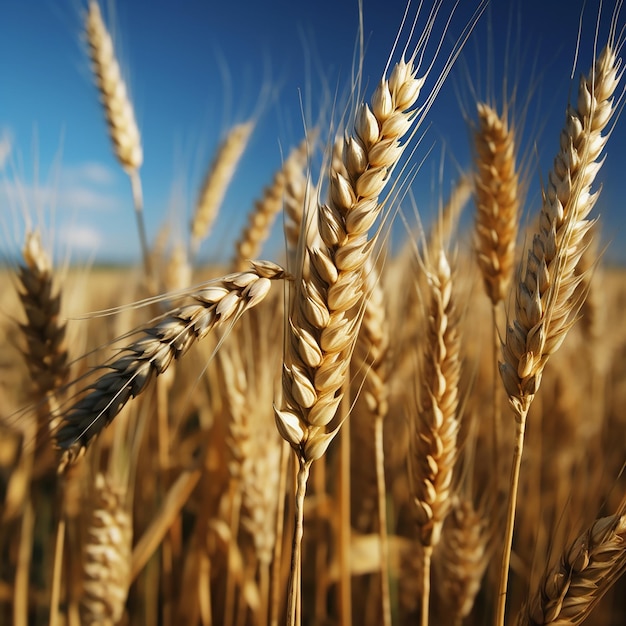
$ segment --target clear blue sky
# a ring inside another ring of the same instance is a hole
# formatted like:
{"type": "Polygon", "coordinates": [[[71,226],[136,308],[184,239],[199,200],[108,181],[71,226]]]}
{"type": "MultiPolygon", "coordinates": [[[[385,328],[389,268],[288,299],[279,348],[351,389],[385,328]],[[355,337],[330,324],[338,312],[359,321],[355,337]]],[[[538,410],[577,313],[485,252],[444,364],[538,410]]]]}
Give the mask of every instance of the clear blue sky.
{"type": "MultiPolygon", "coordinates": [[[[358,26],[357,1],[225,0],[104,0],[103,11],[116,42],[141,129],[145,158],[142,173],[149,235],[152,239],[169,215],[180,236],[186,236],[190,213],[205,169],[225,128],[250,116],[256,110],[263,84],[272,86],[275,96],[265,102],[255,131],[211,239],[204,247],[205,256],[228,258],[251,205],[281,163],[281,147],[287,150],[302,138],[301,97],[313,119],[323,102],[324,88],[342,89],[349,79],[358,26]]],[[[0,165],[0,254],[8,257],[23,238],[22,198],[32,213],[54,209],[53,222],[58,247],[72,246],[74,259],[93,252],[99,260],[138,259],[138,246],[128,182],[112,155],[96,90],[91,78],[82,31],[83,3],[79,0],[1,0],[0,5],[0,165]]],[[[518,81],[518,107],[531,92],[532,100],[524,133],[526,145],[535,145],[531,164],[532,184],[527,209],[538,210],[540,176],[545,177],[558,147],[558,134],[563,123],[582,2],[558,0],[493,0],[430,114],[427,138],[414,157],[420,161],[429,146],[435,145],[414,186],[424,220],[428,221],[440,193],[446,196],[456,165],[469,166],[469,142],[460,102],[471,103],[469,74],[480,95],[485,95],[487,82],[499,89],[509,32],[511,76],[518,81]],[[446,153],[443,190],[436,184],[443,145],[446,153]],[[493,77],[488,78],[488,57],[493,65],[493,77]]],[[[625,174],[626,120],[619,119],[609,143],[608,156],[601,177],[604,187],[598,206],[610,244],[608,259],[626,262],[625,174]]],[[[363,0],[366,52],[365,77],[374,85],[380,75],[405,9],[402,1],[363,0]]],[[[579,66],[574,80],[590,63],[597,5],[593,0],[585,8],[579,66]]],[[[448,34],[458,34],[478,4],[478,0],[461,0],[448,34]]],[[[604,35],[614,4],[605,1],[601,31],[604,35]]],[[[444,0],[439,19],[439,35],[453,2],[444,0]]]]}

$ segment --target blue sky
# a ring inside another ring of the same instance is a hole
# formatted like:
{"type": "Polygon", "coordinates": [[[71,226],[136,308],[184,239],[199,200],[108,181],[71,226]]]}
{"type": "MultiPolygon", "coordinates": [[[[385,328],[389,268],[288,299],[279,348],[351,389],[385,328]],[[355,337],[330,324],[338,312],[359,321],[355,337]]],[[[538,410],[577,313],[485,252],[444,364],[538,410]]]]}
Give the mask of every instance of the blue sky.
{"type": "MultiPolygon", "coordinates": [[[[258,123],[212,235],[202,250],[205,257],[227,259],[253,202],[280,165],[282,154],[302,138],[301,100],[311,122],[330,93],[341,92],[349,80],[358,27],[357,0],[289,1],[144,0],[104,1],[103,12],[114,37],[141,129],[145,157],[142,171],[148,232],[151,240],[168,218],[175,236],[185,239],[197,192],[212,153],[227,127],[259,112],[258,123]],[[269,88],[271,96],[258,103],[269,88]]],[[[24,232],[23,207],[53,230],[56,249],[71,249],[73,259],[93,255],[102,262],[138,259],[138,246],[128,180],[113,158],[81,31],[84,5],[80,0],[2,0],[0,7],[0,166],[0,253],[6,257],[19,247],[24,232]]],[[[523,133],[525,146],[531,148],[531,187],[526,209],[536,211],[539,204],[539,182],[551,167],[568,97],[582,2],[557,0],[494,0],[481,20],[428,117],[428,131],[414,158],[417,162],[433,147],[413,185],[422,218],[427,223],[459,170],[470,165],[469,136],[461,108],[471,102],[471,83],[482,96],[490,85],[499,95],[508,39],[510,76],[518,84],[517,106],[520,110],[530,93],[532,97],[523,133]],[[443,184],[438,180],[442,151],[445,151],[443,184]]],[[[606,258],[626,262],[626,213],[623,208],[626,121],[618,119],[601,176],[603,191],[596,211],[602,214],[604,233],[612,240],[606,258]]],[[[364,34],[367,47],[363,76],[374,85],[380,76],[404,12],[404,1],[363,0],[364,34]]],[[[598,3],[591,1],[584,11],[578,75],[589,68],[598,3]]],[[[448,35],[457,36],[478,4],[478,0],[461,0],[448,35]]],[[[436,30],[439,36],[453,2],[444,0],[436,30]]],[[[600,33],[605,34],[614,4],[605,2],[600,33]]],[[[282,238],[276,233],[265,256],[273,258],[282,238]]],[[[445,39],[442,58],[451,46],[445,39]]]]}

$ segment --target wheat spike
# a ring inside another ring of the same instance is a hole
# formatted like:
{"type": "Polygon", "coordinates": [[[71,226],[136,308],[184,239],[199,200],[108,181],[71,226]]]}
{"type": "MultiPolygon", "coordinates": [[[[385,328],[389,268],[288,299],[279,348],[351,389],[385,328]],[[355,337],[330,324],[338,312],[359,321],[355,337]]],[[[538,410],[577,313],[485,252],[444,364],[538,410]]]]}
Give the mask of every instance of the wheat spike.
{"type": "Polygon", "coordinates": [[[434,560],[435,569],[439,573],[437,591],[441,600],[449,609],[456,623],[460,624],[462,619],[469,615],[473,607],[475,598],[480,588],[484,573],[489,561],[488,542],[488,520],[475,508],[471,500],[461,497],[455,497],[444,527],[440,544],[434,560]]]}
{"type": "Polygon", "coordinates": [[[556,158],[544,196],[538,233],[534,236],[520,280],[516,287],[514,321],[508,326],[500,370],[505,387],[517,416],[527,413],[532,399],[539,387],[543,370],[550,354],[557,350],[574,320],[580,302],[572,298],[579,280],[575,271],[584,249],[584,238],[593,223],[587,217],[599,195],[590,191],[601,162],[600,157],[608,137],[602,134],[613,114],[613,95],[622,74],[618,73],[620,64],[612,47],[606,46],[588,77],[582,77],[579,87],[577,109],[569,106],[565,127],[561,134],[561,150],[556,158]]]}
{"type": "Polygon", "coordinates": [[[247,310],[255,306],[264,299],[270,288],[271,280],[279,280],[285,277],[285,271],[271,262],[256,261],[250,271],[230,275],[193,294],[194,303],[170,311],[163,316],[158,324],[142,329],[143,337],[123,349],[120,356],[112,362],[99,368],[109,370],[85,390],[89,392],[64,414],[61,426],[56,435],[57,445],[64,451],[61,465],[61,469],[83,452],[89,441],[103,429],[120,411],[127,402],[144,391],[153,378],[166,371],[173,361],[182,357],[194,342],[204,338],[215,326],[234,322],[247,310]]]}
{"type": "Polygon", "coordinates": [[[191,225],[191,248],[192,256],[196,254],[201,243],[208,235],[211,227],[215,220],[224,197],[254,128],[254,121],[250,121],[232,126],[220,145],[206,175],[200,191],[191,225]]]}
{"type": "Polygon", "coordinates": [[[430,303],[420,373],[421,387],[419,394],[417,410],[413,415],[414,419],[412,440],[412,488],[416,506],[416,520],[419,527],[421,540],[424,546],[435,546],[439,540],[442,526],[451,504],[452,475],[457,453],[456,443],[459,425],[457,411],[459,399],[458,392],[460,376],[460,342],[457,316],[452,285],[452,272],[444,252],[440,250],[436,266],[427,270],[430,303]]]}
{"type": "Polygon", "coordinates": [[[497,111],[486,103],[478,103],[478,127],[474,134],[475,158],[476,172],[474,178],[477,211],[475,233],[475,245],[477,258],[487,293],[494,306],[505,298],[511,278],[515,257],[515,244],[518,227],[519,193],[518,174],[516,164],[516,149],[514,129],[510,127],[505,113],[498,115],[497,111]]]}
{"type": "Polygon", "coordinates": [[[282,167],[275,175],[271,185],[264,190],[262,198],[255,202],[254,210],[249,215],[248,223],[236,244],[236,254],[233,264],[233,271],[242,271],[247,265],[249,259],[257,258],[261,251],[262,245],[268,236],[276,216],[281,210],[283,206],[283,197],[289,185],[291,189],[298,183],[306,164],[311,139],[308,135],[300,144],[290,152],[282,167]]]}
{"type": "Polygon", "coordinates": [[[83,570],[83,592],[80,608],[82,625],[89,626],[113,626],[121,621],[123,615],[130,582],[131,551],[132,543],[132,520],[127,508],[125,489],[107,480],[102,473],[98,473],[95,478],[94,491],[94,504],[88,527],[83,570]]]}
{"type": "Polygon", "coordinates": [[[544,575],[541,581],[539,590],[531,601],[527,611],[523,612],[518,623],[529,626],[549,624],[560,625],[575,625],[581,623],[589,614],[595,605],[624,571],[626,567],[626,515],[620,514],[598,519],[565,550],[558,564],[544,575]]]}
{"type": "Polygon", "coordinates": [[[372,107],[362,104],[356,119],[353,134],[345,139],[343,159],[348,178],[331,168],[330,173],[328,203],[319,207],[318,223],[321,245],[307,247],[306,256],[311,270],[297,280],[292,301],[289,339],[286,350],[283,383],[285,409],[275,412],[280,433],[292,446],[300,459],[307,463],[321,456],[338,430],[328,427],[342,398],[341,388],[346,378],[360,319],[352,312],[363,303],[364,285],[363,268],[369,254],[368,232],[382,208],[378,198],[405,146],[399,142],[410,129],[415,117],[410,110],[419,95],[423,80],[416,78],[416,70],[411,60],[396,65],[389,79],[381,81],[372,99],[372,107]]]}
{"type": "Polygon", "coordinates": [[[575,271],[585,248],[585,237],[593,223],[587,218],[597,199],[599,192],[591,193],[591,187],[602,163],[600,157],[609,135],[602,135],[613,114],[613,94],[621,77],[620,64],[613,46],[607,45],[600,54],[588,77],[580,77],[577,107],[568,107],[565,127],[561,133],[560,149],[549,177],[540,216],[539,231],[534,237],[527,254],[526,265],[519,270],[520,280],[516,283],[514,319],[508,326],[502,349],[503,361],[500,365],[500,373],[516,419],[516,434],[506,518],[505,537],[498,596],[497,626],[504,624],[508,574],[526,419],[532,401],[539,388],[544,368],[550,355],[558,349],[575,320],[581,301],[574,296],[580,280],[575,271]]]}
{"type": "Polygon", "coordinates": [[[51,263],[41,244],[39,232],[29,232],[26,236],[23,252],[24,264],[19,270],[19,279],[22,285],[20,297],[28,322],[20,325],[27,343],[24,355],[33,381],[41,397],[61,387],[67,380],[69,372],[68,353],[64,345],[66,327],[59,319],[61,297],[59,292],[55,293],[51,263]]]}
{"type": "Polygon", "coordinates": [[[101,94],[101,100],[104,108],[110,136],[114,147],[115,154],[123,168],[129,172],[138,170],[144,161],[140,135],[136,122],[133,108],[127,93],[126,85],[122,77],[111,37],[104,23],[97,0],[90,0],[86,23],[86,33],[97,86],[101,94]]]}

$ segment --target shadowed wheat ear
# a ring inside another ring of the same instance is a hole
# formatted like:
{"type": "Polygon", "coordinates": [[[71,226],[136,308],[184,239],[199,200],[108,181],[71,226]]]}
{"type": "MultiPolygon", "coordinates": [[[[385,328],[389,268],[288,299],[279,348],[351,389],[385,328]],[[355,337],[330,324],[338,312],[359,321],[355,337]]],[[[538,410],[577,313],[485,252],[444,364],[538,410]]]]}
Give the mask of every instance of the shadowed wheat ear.
{"type": "Polygon", "coordinates": [[[439,543],[442,527],[452,503],[452,483],[454,466],[457,456],[457,439],[459,428],[458,414],[460,369],[460,340],[451,269],[444,251],[440,249],[435,262],[426,261],[426,271],[428,283],[428,318],[419,374],[420,386],[417,405],[411,412],[412,423],[410,465],[410,484],[415,506],[415,519],[418,527],[419,539],[423,547],[423,564],[422,625],[428,624],[431,562],[433,548],[439,543]]]}
{"type": "Polygon", "coordinates": [[[581,623],[589,614],[596,604],[622,574],[626,568],[626,514],[621,513],[596,520],[593,525],[582,534],[564,551],[558,564],[544,575],[540,583],[540,588],[518,621],[519,626],[531,626],[553,624],[563,624],[576,625],[581,623]]]}
{"type": "Polygon", "coordinates": [[[151,280],[151,268],[147,238],[143,217],[143,195],[139,173],[143,160],[143,153],[140,135],[133,109],[115,52],[112,39],[103,20],[98,1],[90,0],[85,25],[86,33],[93,70],[104,111],[115,155],[131,181],[135,213],[146,275],[151,280]]]}
{"type": "Polygon", "coordinates": [[[555,160],[544,195],[538,231],[528,249],[526,263],[519,271],[519,280],[516,286],[513,319],[508,326],[502,350],[503,361],[500,365],[500,373],[516,419],[516,442],[513,460],[499,594],[497,626],[503,626],[510,555],[526,418],[532,401],[539,388],[543,371],[549,356],[558,349],[575,320],[582,301],[574,297],[581,278],[575,271],[585,247],[585,237],[593,223],[587,218],[597,199],[599,192],[591,193],[591,187],[602,164],[601,154],[609,135],[602,135],[614,112],[613,94],[621,77],[621,62],[616,55],[616,49],[611,43],[603,49],[588,76],[581,77],[576,108],[568,106],[565,125],[560,138],[560,151],[555,160]]]}
{"type": "Polygon", "coordinates": [[[244,312],[260,303],[268,293],[272,281],[287,278],[284,270],[271,262],[255,261],[251,270],[227,276],[192,294],[194,303],[174,309],[163,315],[156,325],[142,329],[143,337],[123,348],[119,357],[97,369],[110,370],[85,389],[88,393],[71,407],[63,416],[61,425],[56,435],[57,445],[63,451],[60,470],[81,455],[92,438],[111,422],[129,400],[142,393],[154,377],[165,372],[173,361],[182,357],[195,341],[202,339],[216,326],[235,322],[244,312]]]}
{"type": "Polygon", "coordinates": [[[475,165],[474,183],[476,208],[475,231],[475,252],[487,295],[492,304],[492,332],[493,372],[492,383],[494,468],[498,476],[500,464],[501,419],[500,386],[498,367],[500,348],[500,338],[498,328],[498,306],[507,294],[515,260],[515,246],[518,229],[518,217],[520,201],[520,189],[514,128],[509,123],[507,106],[501,115],[487,103],[477,103],[478,123],[474,133],[475,165]]]}
{"type": "Polygon", "coordinates": [[[80,605],[81,623],[87,626],[116,625],[122,620],[130,582],[131,551],[132,545],[132,521],[126,500],[126,489],[105,478],[105,474],[99,473],[95,476],[93,509],[88,523],[83,568],[83,592],[80,605]]]}
{"type": "Polygon", "coordinates": [[[477,213],[475,223],[475,251],[487,293],[494,307],[505,298],[511,278],[515,257],[515,244],[518,228],[519,188],[516,164],[516,148],[514,130],[509,126],[506,111],[500,116],[494,108],[485,103],[479,103],[477,107],[478,111],[478,127],[474,134],[474,144],[476,152],[475,163],[476,171],[474,178],[477,213]]]}
{"type": "Polygon", "coordinates": [[[65,337],[65,326],[59,318],[61,299],[60,293],[55,291],[51,261],[43,249],[39,232],[28,232],[26,236],[23,251],[24,264],[19,269],[19,278],[22,288],[19,295],[28,321],[20,327],[26,339],[24,355],[32,380],[37,389],[39,395],[43,397],[61,387],[66,383],[69,372],[68,355],[64,345],[65,337]]]}
{"type": "Polygon", "coordinates": [[[470,498],[462,497],[455,497],[445,524],[439,549],[435,554],[434,567],[439,574],[438,579],[437,592],[443,604],[447,606],[457,625],[470,614],[486,568],[489,561],[489,521],[481,512],[476,510],[470,498]]]}
{"type": "Polygon", "coordinates": [[[230,129],[218,148],[201,187],[191,225],[191,256],[195,257],[202,242],[208,235],[217,215],[224,197],[254,128],[254,121],[249,121],[234,126],[230,129]]]}

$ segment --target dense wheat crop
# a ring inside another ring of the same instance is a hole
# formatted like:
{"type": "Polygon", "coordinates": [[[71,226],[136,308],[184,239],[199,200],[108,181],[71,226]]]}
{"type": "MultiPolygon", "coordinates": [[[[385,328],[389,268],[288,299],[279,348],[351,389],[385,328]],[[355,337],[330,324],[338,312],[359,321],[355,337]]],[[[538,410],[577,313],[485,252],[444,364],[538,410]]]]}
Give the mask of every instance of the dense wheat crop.
{"type": "Polygon", "coordinates": [[[554,162],[535,207],[525,199],[532,170],[522,147],[533,142],[524,107],[507,78],[485,98],[463,97],[472,163],[466,172],[449,174],[454,189],[430,227],[409,232],[397,247],[389,234],[400,215],[411,215],[414,169],[427,151],[418,140],[442,86],[485,8],[483,3],[447,49],[447,3],[435,2],[432,12],[411,8],[382,75],[365,82],[357,64],[344,101],[325,111],[284,154],[283,164],[260,192],[227,266],[203,266],[198,251],[219,216],[220,205],[262,113],[227,130],[206,174],[184,243],[146,237],[141,178],[142,140],[109,32],[96,0],[89,0],[84,32],[116,159],[131,179],[142,263],[137,267],[55,267],[46,231],[34,225],[26,230],[19,259],[10,259],[0,273],[0,625],[183,625],[354,624],[622,624],[626,618],[626,486],[622,472],[626,459],[626,285],[623,270],[604,266],[597,203],[604,160],[622,157],[610,131],[622,122],[622,20],[617,3],[608,29],[598,29],[594,56],[580,60],[579,80],[562,97],[563,129],[552,129],[554,162]],[[268,261],[257,258],[273,224],[283,222],[285,250],[268,261]]]}

